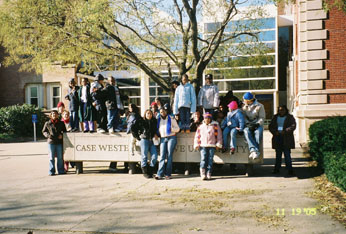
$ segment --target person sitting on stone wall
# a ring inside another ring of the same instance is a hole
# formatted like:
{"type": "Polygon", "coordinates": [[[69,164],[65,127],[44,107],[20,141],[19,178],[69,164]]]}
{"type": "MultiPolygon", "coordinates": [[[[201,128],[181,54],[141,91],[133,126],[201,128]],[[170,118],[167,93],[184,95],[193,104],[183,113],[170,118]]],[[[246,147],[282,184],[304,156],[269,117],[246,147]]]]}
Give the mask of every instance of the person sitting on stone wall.
{"type": "Polygon", "coordinates": [[[256,100],[251,92],[248,92],[243,95],[244,104],[242,108],[245,118],[245,122],[244,135],[248,144],[249,149],[250,153],[249,158],[254,160],[260,158],[260,144],[262,140],[263,136],[263,126],[265,118],[265,110],[263,105],[256,100]]]}

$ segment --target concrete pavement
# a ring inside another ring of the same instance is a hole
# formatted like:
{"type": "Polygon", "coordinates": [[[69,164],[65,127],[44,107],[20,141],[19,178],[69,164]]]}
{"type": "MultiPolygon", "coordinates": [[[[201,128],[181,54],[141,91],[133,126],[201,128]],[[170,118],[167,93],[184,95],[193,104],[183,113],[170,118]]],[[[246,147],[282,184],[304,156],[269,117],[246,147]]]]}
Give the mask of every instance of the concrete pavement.
{"type": "Polygon", "coordinates": [[[318,173],[307,166],[307,161],[302,155],[302,149],[293,150],[293,163],[297,177],[286,178],[283,168],[281,176],[272,176],[274,153],[269,144],[270,137],[267,131],[265,137],[265,164],[255,167],[256,177],[245,177],[245,167],[239,166],[236,172],[231,172],[227,165],[215,172],[214,181],[201,181],[197,174],[189,176],[174,175],[172,180],[155,181],[146,179],[140,174],[130,175],[123,173],[109,173],[106,163],[84,163],[84,174],[76,175],[72,169],[68,175],[48,177],[48,169],[47,142],[0,144],[0,233],[27,233],[30,229],[35,233],[227,233],[345,233],[346,231],[342,225],[316,210],[319,204],[306,193],[313,190],[313,178],[318,173]]]}

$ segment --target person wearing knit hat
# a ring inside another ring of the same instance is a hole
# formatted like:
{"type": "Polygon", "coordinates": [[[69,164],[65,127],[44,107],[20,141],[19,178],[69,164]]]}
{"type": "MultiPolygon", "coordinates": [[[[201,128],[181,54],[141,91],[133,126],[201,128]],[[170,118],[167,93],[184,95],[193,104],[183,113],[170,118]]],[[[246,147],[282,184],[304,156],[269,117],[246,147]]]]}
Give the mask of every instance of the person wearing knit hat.
{"type": "Polygon", "coordinates": [[[156,102],[155,101],[151,103],[151,110],[153,113],[153,117],[156,118],[157,118],[157,117],[159,114],[158,106],[156,102]]]}
{"type": "Polygon", "coordinates": [[[202,180],[210,180],[211,178],[214,154],[216,149],[222,148],[222,133],[221,129],[219,125],[216,121],[212,121],[212,114],[208,113],[204,113],[204,120],[202,124],[198,127],[194,139],[194,148],[200,151],[201,155],[200,170],[200,175],[202,180]]]}
{"type": "Polygon", "coordinates": [[[249,158],[253,160],[260,158],[260,145],[262,141],[263,135],[263,126],[265,118],[265,110],[263,105],[256,100],[251,92],[248,92],[243,95],[244,104],[242,108],[244,114],[245,120],[244,136],[248,144],[249,149],[250,153],[249,158]]]}
{"type": "Polygon", "coordinates": [[[230,135],[231,136],[230,143],[230,153],[234,155],[236,148],[236,137],[238,133],[243,132],[245,125],[245,120],[243,115],[240,109],[238,109],[238,105],[236,101],[233,101],[228,104],[229,110],[226,119],[223,123],[223,146],[222,151],[223,153],[227,151],[228,136],[230,135]]]}
{"type": "Polygon", "coordinates": [[[63,102],[59,102],[57,105],[58,116],[60,116],[57,118],[61,119],[62,117],[62,113],[64,112],[65,108],[65,106],[63,102]]]}

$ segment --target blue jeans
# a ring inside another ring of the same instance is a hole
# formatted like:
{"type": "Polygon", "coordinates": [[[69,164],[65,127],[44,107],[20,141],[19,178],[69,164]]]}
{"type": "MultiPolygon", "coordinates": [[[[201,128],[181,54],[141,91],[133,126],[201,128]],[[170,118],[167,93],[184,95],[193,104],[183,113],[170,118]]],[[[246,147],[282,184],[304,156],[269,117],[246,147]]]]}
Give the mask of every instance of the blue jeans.
{"type": "Polygon", "coordinates": [[[163,177],[164,175],[169,176],[171,176],[172,170],[172,164],[173,154],[175,147],[177,143],[177,139],[176,136],[168,136],[170,137],[161,138],[160,141],[160,152],[161,158],[159,164],[159,168],[157,174],[159,177],[163,177]],[[165,160],[167,156],[167,163],[165,168],[165,160]]]}
{"type": "Polygon", "coordinates": [[[119,121],[118,120],[119,118],[118,113],[118,109],[114,109],[110,110],[107,110],[107,121],[108,119],[107,129],[109,129],[113,128],[113,130],[117,129],[119,121]]]}
{"type": "Polygon", "coordinates": [[[202,169],[206,169],[206,173],[212,173],[213,160],[215,149],[214,147],[200,147],[201,158],[200,167],[202,169]]]}
{"type": "Polygon", "coordinates": [[[141,154],[142,158],[141,165],[142,168],[147,166],[147,164],[148,157],[147,156],[149,151],[151,155],[150,166],[153,167],[154,167],[157,161],[158,154],[157,153],[156,146],[154,145],[152,140],[145,139],[141,139],[140,143],[141,149],[141,154]]]}
{"type": "Polygon", "coordinates": [[[278,138],[278,145],[282,146],[281,147],[277,149],[275,149],[276,153],[276,158],[275,169],[278,170],[281,168],[282,157],[282,153],[284,153],[286,169],[291,170],[292,170],[292,166],[291,151],[290,149],[287,149],[283,147],[283,136],[279,136],[274,136],[278,138]]]}
{"type": "Polygon", "coordinates": [[[190,129],[190,120],[191,122],[190,117],[191,117],[190,112],[190,108],[184,107],[180,107],[179,110],[181,124],[182,130],[186,130],[190,129]]]}
{"type": "Polygon", "coordinates": [[[230,128],[228,125],[223,131],[223,144],[224,148],[227,148],[228,138],[229,134],[231,137],[230,144],[230,148],[236,148],[236,139],[237,133],[240,131],[235,128],[230,128]]]}
{"type": "Polygon", "coordinates": [[[248,144],[249,150],[250,152],[257,151],[255,152],[260,152],[259,147],[261,141],[263,136],[263,128],[264,127],[260,126],[254,131],[252,131],[247,127],[245,127],[244,131],[244,135],[246,140],[248,144]]]}
{"type": "Polygon", "coordinates": [[[55,174],[56,170],[55,169],[55,153],[57,157],[57,166],[58,172],[59,174],[63,174],[65,173],[63,161],[62,148],[62,144],[48,144],[48,154],[50,159],[49,164],[49,174],[51,175],[55,174]]]}
{"type": "Polygon", "coordinates": [[[70,123],[72,131],[74,129],[79,129],[79,123],[78,112],[74,111],[70,111],[70,123]]]}

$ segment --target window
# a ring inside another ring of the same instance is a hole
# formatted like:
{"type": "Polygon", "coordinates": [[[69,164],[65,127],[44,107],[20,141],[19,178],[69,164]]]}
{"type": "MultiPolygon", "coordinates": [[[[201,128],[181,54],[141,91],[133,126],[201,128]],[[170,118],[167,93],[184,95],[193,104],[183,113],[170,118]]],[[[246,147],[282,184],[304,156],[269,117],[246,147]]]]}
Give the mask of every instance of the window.
{"type": "Polygon", "coordinates": [[[29,104],[34,105],[37,107],[38,105],[38,86],[32,86],[30,87],[29,88],[29,104]]]}
{"type": "Polygon", "coordinates": [[[37,107],[43,107],[43,89],[41,84],[27,84],[25,90],[25,103],[33,105],[37,107]]]}
{"type": "Polygon", "coordinates": [[[58,86],[53,86],[52,89],[52,99],[53,107],[56,107],[60,101],[61,97],[60,92],[60,87],[58,86]]]}

